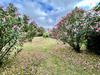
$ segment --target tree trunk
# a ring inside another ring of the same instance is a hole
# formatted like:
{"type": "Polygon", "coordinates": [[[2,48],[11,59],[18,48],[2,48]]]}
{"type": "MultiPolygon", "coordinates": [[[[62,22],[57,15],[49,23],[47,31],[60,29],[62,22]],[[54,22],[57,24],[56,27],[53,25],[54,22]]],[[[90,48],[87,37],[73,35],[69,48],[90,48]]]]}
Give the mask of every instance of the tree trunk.
{"type": "Polygon", "coordinates": [[[79,54],[80,50],[79,42],[76,47],[76,52],[78,52],[79,54]]]}
{"type": "Polygon", "coordinates": [[[0,60],[3,59],[3,58],[10,50],[16,43],[18,41],[15,41],[5,52],[5,53],[0,56],[0,60]]]}

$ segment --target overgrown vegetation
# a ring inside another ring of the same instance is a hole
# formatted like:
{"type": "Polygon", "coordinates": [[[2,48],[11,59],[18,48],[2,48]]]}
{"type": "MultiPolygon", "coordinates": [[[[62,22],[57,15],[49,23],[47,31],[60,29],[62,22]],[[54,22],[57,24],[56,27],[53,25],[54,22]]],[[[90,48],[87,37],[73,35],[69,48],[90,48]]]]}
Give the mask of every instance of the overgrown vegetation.
{"type": "MultiPolygon", "coordinates": [[[[32,43],[29,42],[24,44],[23,49],[23,51],[19,53],[16,57],[16,58],[9,57],[8,63],[2,65],[2,68],[0,68],[0,73],[6,75],[11,75],[16,74],[23,75],[27,74],[26,75],[57,75],[75,75],[91,75],[89,74],[99,75],[100,73],[100,57],[96,55],[87,53],[86,53],[83,45],[82,51],[83,49],[83,53],[77,53],[73,51],[72,51],[71,47],[67,44],[64,45],[61,41],[58,41],[54,39],[49,38],[35,37],[32,41],[32,43]]],[[[12,55],[13,57],[13,53],[11,53],[12,55]]]]}
{"type": "Polygon", "coordinates": [[[53,38],[59,39],[65,43],[68,43],[76,52],[80,52],[80,47],[81,49],[82,44],[86,44],[86,45],[89,50],[90,51],[95,53],[100,54],[100,42],[96,41],[98,39],[99,41],[100,35],[100,9],[99,11],[100,4],[99,6],[100,2],[96,7],[90,10],[86,11],[82,9],[77,8],[77,7],[69,13],[64,17],[61,20],[56,26],[56,27],[52,29],[51,33],[53,38]]]}

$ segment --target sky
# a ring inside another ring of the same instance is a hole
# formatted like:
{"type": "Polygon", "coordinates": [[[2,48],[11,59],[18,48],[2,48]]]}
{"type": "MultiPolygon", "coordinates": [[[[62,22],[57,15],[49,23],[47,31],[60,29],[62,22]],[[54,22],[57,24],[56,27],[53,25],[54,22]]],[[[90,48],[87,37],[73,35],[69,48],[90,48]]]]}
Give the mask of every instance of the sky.
{"type": "Polygon", "coordinates": [[[65,16],[65,15],[75,8],[76,6],[80,8],[82,8],[86,10],[90,9],[97,5],[100,0],[0,0],[0,4],[4,6],[5,8],[10,2],[12,3],[18,8],[19,8],[18,12],[22,14],[24,14],[28,16],[30,16],[30,19],[31,17],[33,21],[34,21],[40,26],[44,27],[46,29],[52,29],[54,26],[55,25],[60,21],[61,17],[65,16]]]}

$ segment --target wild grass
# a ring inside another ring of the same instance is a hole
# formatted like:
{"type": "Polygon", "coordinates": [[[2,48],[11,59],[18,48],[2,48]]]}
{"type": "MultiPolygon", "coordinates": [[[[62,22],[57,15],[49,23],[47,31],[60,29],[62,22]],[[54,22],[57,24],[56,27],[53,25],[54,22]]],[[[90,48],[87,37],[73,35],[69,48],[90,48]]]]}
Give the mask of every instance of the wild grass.
{"type": "Polygon", "coordinates": [[[8,59],[7,64],[3,65],[2,66],[0,69],[0,75],[36,75],[34,74],[39,75],[99,75],[100,73],[100,56],[92,54],[86,53],[87,52],[78,53],[74,52],[68,44],[63,45],[61,42],[54,39],[49,38],[35,37],[32,41],[24,44],[23,49],[16,57],[17,58],[9,58],[9,61],[8,59]]]}

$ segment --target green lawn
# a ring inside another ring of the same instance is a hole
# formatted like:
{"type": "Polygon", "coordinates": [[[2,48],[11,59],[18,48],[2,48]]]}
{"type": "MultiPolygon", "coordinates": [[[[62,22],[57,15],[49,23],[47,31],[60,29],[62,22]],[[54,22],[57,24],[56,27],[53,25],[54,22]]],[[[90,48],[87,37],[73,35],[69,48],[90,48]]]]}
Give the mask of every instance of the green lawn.
{"type": "Polygon", "coordinates": [[[9,63],[7,65],[3,65],[1,69],[0,67],[0,73],[1,71],[0,75],[35,75],[33,74],[42,75],[100,75],[100,56],[95,55],[84,52],[82,53],[75,53],[75,52],[71,50],[71,48],[68,44],[64,45],[63,46],[62,42],[55,40],[56,39],[46,38],[47,39],[40,37],[35,37],[32,42],[32,43],[29,42],[24,44],[23,49],[23,51],[19,53],[15,59],[11,58],[9,59],[9,63]]]}

